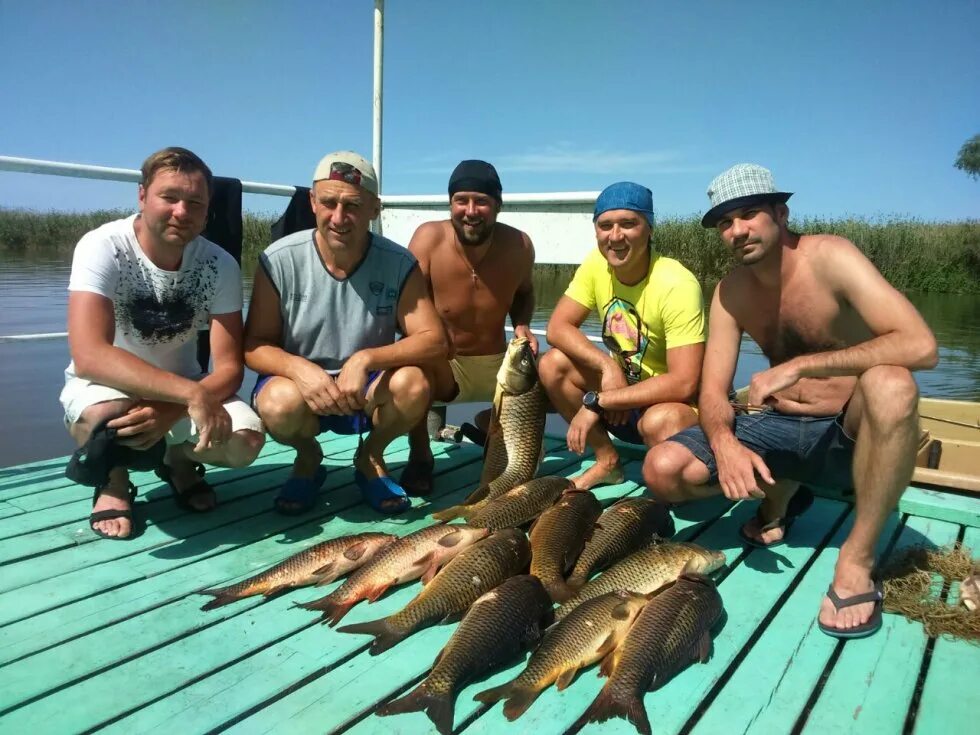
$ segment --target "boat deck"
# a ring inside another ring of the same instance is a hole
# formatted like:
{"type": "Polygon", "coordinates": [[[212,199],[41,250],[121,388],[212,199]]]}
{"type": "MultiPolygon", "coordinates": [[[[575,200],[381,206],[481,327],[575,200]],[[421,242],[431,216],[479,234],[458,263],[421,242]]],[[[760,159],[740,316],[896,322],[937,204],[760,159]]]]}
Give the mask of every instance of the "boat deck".
{"type": "MultiPolygon", "coordinates": [[[[372,713],[381,704],[418,683],[453,630],[449,625],[426,629],[378,657],[367,655],[368,637],[335,632],[293,603],[321,596],[332,587],[295,590],[268,601],[252,598],[205,613],[198,609],[207,599],[194,591],[246,577],[319,540],[368,529],[404,534],[428,524],[431,510],[457,502],[475,486],[481,468],[481,452],[471,445],[436,444],[436,494],[398,519],[382,519],[361,504],[352,480],[353,439],[333,436],[323,444],[330,473],[320,507],[306,517],[286,518],[272,511],[272,498],[288,473],[291,456],[271,441],[255,464],[243,470],[209,470],[222,504],[204,516],[181,512],[153,475],[136,473],[138,515],[147,521],[143,534],[128,542],[102,541],[89,532],[90,492],[63,479],[64,458],[0,471],[0,732],[37,734],[70,732],[423,733],[434,730],[422,713],[379,718],[372,713]]],[[[852,505],[840,499],[820,496],[785,546],[772,550],[743,550],[735,532],[755,508],[718,499],[677,510],[678,536],[726,552],[729,561],[719,580],[728,618],[716,633],[711,661],[691,666],[644,700],[656,733],[955,733],[975,731],[974,699],[980,675],[980,648],[963,642],[928,638],[920,625],[886,614],[883,631],[868,639],[841,643],[820,633],[813,618],[852,518],[852,505]]],[[[563,693],[550,688],[513,724],[503,718],[499,704],[490,708],[473,701],[473,693],[515,676],[520,664],[463,689],[456,706],[456,730],[468,733],[565,733],[601,688],[594,669],[586,671],[563,693]]],[[[912,544],[946,545],[959,539],[976,550],[980,545],[980,499],[910,489],[882,539],[882,554],[912,544]]],[[[375,604],[355,606],[344,623],[373,619],[399,609],[418,592],[418,582],[393,590],[375,604]]],[[[574,474],[580,460],[552,436],[541,474],[574,474]]],[[[627,482],[595,491],[604,504],[640,491],[638,460],[627,463],[627,482]]],[[[408,454],[404,438],[389,448],[390,468],[396,473],[408,454]]],[[[627,721],[614,720],[586,731],[634,733],[627,721]]]]}

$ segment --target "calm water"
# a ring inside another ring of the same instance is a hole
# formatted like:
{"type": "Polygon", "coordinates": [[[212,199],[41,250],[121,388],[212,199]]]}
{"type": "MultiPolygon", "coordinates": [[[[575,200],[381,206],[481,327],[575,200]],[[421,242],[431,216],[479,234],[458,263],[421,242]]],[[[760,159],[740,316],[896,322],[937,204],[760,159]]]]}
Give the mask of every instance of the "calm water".
{"type": "MultiPolygon", "coordinates": [[[[63,427],[58,395],[63,383],[63,372],[69,360],[66,339],[50,341],[0,344],[0,406],[4,420],[0,429],[0,467],[67,454],[74,449],[63,427]]],[[[937,369],[916,375],[923,395],[980,401],[980,295],[908,294],[937,336],[941,347],[941,360],[937,369]]],[[[57,332],[65,331],[67,288],[70,263],[64,261],[24,260],[0,254],[0,336],[57,332]]],[[[534,326],[544,328],[552,308],[566,286],[565,279],[557,277],[546,267],[535,281],[539,304],[535,313],[534,326]]],[[[745,385],[753,373],[767,366],[754,342],[745,339],[734,384],[745,385]]],[[[245,388],[250,388],[254,378],[246,377],[245,388]]],[[[596,334],[596,324],[585,325],[596,334]]],[[[250,290],[250,283],[246,283],[246,296],[250,290]]]]}

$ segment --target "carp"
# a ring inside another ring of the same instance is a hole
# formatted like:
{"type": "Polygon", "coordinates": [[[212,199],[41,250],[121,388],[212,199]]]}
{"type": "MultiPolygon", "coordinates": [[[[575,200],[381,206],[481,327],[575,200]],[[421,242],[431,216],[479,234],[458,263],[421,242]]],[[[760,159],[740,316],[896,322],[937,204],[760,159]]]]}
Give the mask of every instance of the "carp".
{"type": "Polygon", "coordinates": [[[530,545],[524,533],[517,529],[507,529],[493,534],[464,550],[449,562],[420,593],[399,612],[378,620],[344,626],[338,629],[342,632],[361,633],[376,636],[370,648],[370,655],[376,655],[388,649],[416,631],[464,613],[476,599],[508,578],[526,570],[531,554],[530,545]]]}
{"type": "Polygon", "coordinates": [[[551,620],[552,603],[539,579],[530,575],[518,575],[510,578],[475,601],[446,645],[438,655],[430,673],[412,692],[379,708],[376,714],[383,716],[423,710],[442,735],[450,735],[453,727],[455,700],[460,689],[467,683],[499,665],[515,658],[523,649],[536,642],[551,620]]]}
{"type": "Polygon", "coordinates": [[[567,581],[569,586],[575,589],[581,588],[594,573],[602,570],[633,552],[649,544],[654,537],[669,538],[674,534],[674,524],[666,505],[649,498],[639,497],[620,500],[608,508],[598,520],[596,530],[586,543],[576,564],[567,581]]]}
{"type": "Polygon", "coordinates": [[[547,397],[539,380],[534,356],[527,338],[515,337],[509,344],[498,374],[479,487],[460,504],[431,515],[434,519],[444,521],[463,516],[463,509],[482,500],[495,498],[516,486],[533,478],[541,461],[547,403],[547,397]]]}
{"type": "Polygon", "coordinates": [[[568,490],[561,495],[555,504],[545,510],[535,522],[530,533],[530,540],[532,553],[530,573],[538,577],[555,602],[563,602],[575,593],[566,583],[565,577],[573,567],[587,540],[592,535],[594,526],[602,511],[601,504],[590,491],[574,491],[568,490]]]}
{"type": "Polygon", "coordinates": [[[597,697],[572,728],[577,729],[590,722],[603,722],[614,717],[627,718],[642,735],[651,735],[651,727],[643,703],[644,693],[660,686],[692,660],[707,661],[711,650],[710,630],[719,619],[723,610],[722,600],[713,581],[704,575],[684,574],[670,587],[652,599],[642,610],[620,646],[602,662],[600,672],[610,677],[597,697]]]}
{"type": "Polygon", "coordinates": [[[626,557],[589,582],[556,610],[556,620],[561,620],[584,601],[614,590],[625,590],[648,595],[674,580],[683,573],[697,573],[708,574],[722,567],[726,560],[725,555],[721,552],[706,549],[695,544],[683,542],[665,542],[651,545],[626,557]]]}
{"type": "Polygon", "coordinates": [[[522,715],[545,688],[554,683],[559,691],[570,685],[578,671],[598,661],[616,649],[647,602],[646,596],[620,590],[608,593],[582,603],[563,620],[547,632],[540,646],[532,655],[526,667],[518,677],[502,685],[475,694],[475,700],[491,705],[505,699],[503,712],[508,720],[513,721],[522,715]]]}
{"type": "Polygon", "coordinates": [[[559,476],[546,476],[531,480],[515,487],[502,495],[481,505],[468,519],[469,525],[497,530],[505,528],[522,526],[529,523],[550,507],[566,492],[580,492],[569,479],[559,476]]]}
{"type": "Polygon", "coordinates": [[[199,594],[210,595],[214,598],[202,606],[201,610],[211,610],[247,597],[260,594],[269,597],[287,589],[316,584],[323,585],[357,569],[372,559],[376,553],[396,539],[393,535],[381,533],[363,533],[336,538],[322,542],[297,553],[268,569],[233,585],[202,590],[199,594]]]}
{"type": "Polygon", "coordinates": [[[357,602],[366,599],[373,603],[390,587],[421,577],[424,584],[434,577],[439,568],[466,548],[489,534],[488,529],[459,525],[440,525],[425,528],[398,539],[387,546],[370,561],[355,572],[339,587],[330,594],[319,599],[298,605],[303,608],[322,612],[322,622],[329,622],[331,627],[337,624],[357,602]]]}

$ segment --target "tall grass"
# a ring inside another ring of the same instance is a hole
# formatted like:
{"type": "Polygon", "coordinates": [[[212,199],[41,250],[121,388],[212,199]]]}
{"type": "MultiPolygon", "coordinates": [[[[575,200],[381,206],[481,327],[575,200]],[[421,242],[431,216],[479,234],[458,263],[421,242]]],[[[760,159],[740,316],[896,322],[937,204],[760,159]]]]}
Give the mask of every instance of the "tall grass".
{"type": "MultiPolygon", "coordinates": [[[[878,220],[851,218],[833,220],[811,218],[792,222],[793,229],[804,234],[829,233],[848,238],[862,250],[894,286],[905,291],[980,293],[980,220],[951,223],[929,223],[911,219],[878,220]]],[[[84,213],[38,212],[0,208],[0,253],[22,254],[26,257],[67,257],[82,234],[105,222],[130,214],[121,210],[106,210],[84,213]]],[[[696,217],[660,219],[654,231],[654,242],[658,251],[681,261],[706,285],[718,281],[731,267],[730,256],[714,231],[702,229],[696,217]]],[[[245,213],[243,219],[243,270],[251,274],[258,255],[270,242],[271,217],[245,213]]],[[[536,282],[548,281],[547,275],[552,274],[558,295],[564,290],[573,270],[571,266],[542,265],[538,267],[536,282]]]]}

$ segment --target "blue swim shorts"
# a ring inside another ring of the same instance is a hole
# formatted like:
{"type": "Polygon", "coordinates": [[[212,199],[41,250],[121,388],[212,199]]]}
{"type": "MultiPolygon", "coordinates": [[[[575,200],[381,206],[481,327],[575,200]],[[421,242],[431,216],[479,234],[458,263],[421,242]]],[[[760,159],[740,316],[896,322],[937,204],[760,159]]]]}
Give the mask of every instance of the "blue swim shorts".
{"type": "MultiPolygon", "coordinates": [[[[759,413],[735,416],[735,436],[742,444],[759,455],[766,463],[775,479],[787,479],[818,486],[848,490],[853,488],[851,469],[855,441],[845,433],[843,426],[844,412],[828,417],[811,417],[783,414],[773,410],[767,410],[759,413]]],[[[709,485],[718,482],[718,470],[716,460],[707,438],[699,426],[693,426],[667,439],[683,445],[699,460],[706,465],[710,473],[709,485]]]]}
{"type": "Polygon", "coordinates": [[[603,421],[606,430],[614,436],[624,442],[632,444],[644,445],[645,443],[641,435],[638,430],[638,423],[643,414],[643,410],[634,408],[629,410],[629,414],[626,423],[616,426],[603,421]]]}
{"type": "MultiPolygon", "coordinates": [[[[358,434],[372,430],[373,425],[370,417],[362,411],[349,415],[319,415],[319,425],[318,434],[330,431],[337,434],[348,435],[358,434]]],[[[256,399],[261,390],[273,375],[259,375],[251,394],[251,405],[257,412],[256,399]]],[[[368,371],[368,379],[365,389],[365,395],[370,387],[380,376],[382,371],[368,371]]]]}

